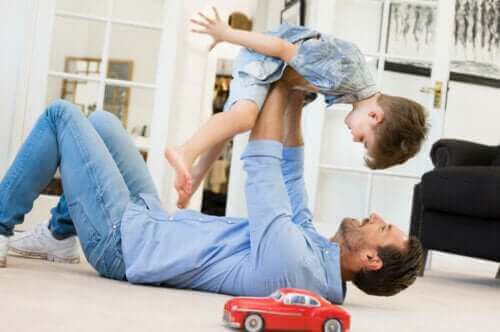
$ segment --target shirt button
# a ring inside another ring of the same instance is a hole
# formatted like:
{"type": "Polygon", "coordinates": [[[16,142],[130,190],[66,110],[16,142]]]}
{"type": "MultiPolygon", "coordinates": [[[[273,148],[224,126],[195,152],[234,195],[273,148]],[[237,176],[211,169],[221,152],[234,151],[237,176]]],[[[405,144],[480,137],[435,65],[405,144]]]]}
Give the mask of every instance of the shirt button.
{"type": "Polygon", "coordinates": [[[171,221],[174,219],[174,218],[172,216],[167,219],[171,221]]]}

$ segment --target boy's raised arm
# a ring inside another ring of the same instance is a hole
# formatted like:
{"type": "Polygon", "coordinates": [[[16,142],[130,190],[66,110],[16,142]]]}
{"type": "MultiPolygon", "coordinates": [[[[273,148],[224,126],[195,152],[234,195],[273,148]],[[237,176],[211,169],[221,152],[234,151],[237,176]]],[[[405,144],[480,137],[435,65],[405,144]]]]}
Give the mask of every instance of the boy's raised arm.
{"type": "Polygon", "coordinates": [[[221,42],[227,42],[249,48],[257,52],[265,55],[279,58],[288,63],[297,53],[298,47],[284,39],[260,33],[235,29],[232,28],[221,19],[216,9],[213,7],[215,18],[212,19],[201,13],[198,13],[203,20],[196,20],[194,19],[190,20],[201,28],[192,29],[193,32],[210,35],[214,40],[210,48],[211,49],[221,42]]]}

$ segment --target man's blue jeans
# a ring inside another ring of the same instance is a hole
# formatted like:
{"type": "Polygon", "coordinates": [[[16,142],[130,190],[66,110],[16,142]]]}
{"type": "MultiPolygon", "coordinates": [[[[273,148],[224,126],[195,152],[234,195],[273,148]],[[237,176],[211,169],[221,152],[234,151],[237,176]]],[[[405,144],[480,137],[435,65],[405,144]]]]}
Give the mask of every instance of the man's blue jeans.
{"type": "Polygon", "coordinates": [[[54,235],[62,238],[77,233],[85,255],[91,265],[103,276],[116,279],[125,279],[125,271],[121,248],[120,222],[129,201],[140,202],[139,193],[157,193],[144,161],[118,119],[110,113],[101,111],[95,112],[87,120],[74,105],[63,101],[59,101],[50,105],[41,116],[17,155],[13,163],[0,183],[0,234],[12,236],[14,226],[23,222],[24,215],[32,209],[33,203],[43,189],[50,181],[59,166],[64,193],[56,207],[52,211],[50,228],[54,235]]]}

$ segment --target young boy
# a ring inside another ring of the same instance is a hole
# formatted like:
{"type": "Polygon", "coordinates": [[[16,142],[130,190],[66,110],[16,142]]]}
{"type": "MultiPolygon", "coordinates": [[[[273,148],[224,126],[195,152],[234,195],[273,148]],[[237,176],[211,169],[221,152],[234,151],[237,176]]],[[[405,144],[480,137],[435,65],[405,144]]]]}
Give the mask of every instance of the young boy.
{"type": "Polygon", "coordinates": [[[277,30],[264,34],[233,29],[223,22],[214,7],[214,20],[199,12],[201,20],[192,20],[199,28],[192,31],[209,35],[214,39],[210,49],[220,42],[228,42],[246,47],[240,52],[233,66],[233,78],[230,89],[230,95],[225,105],[225,112],[214,115],[197,133],[181,146],[165,149],[165,157],[176,172],[176,189],[179,195],[178,208],[184,208],[224,146],[225,141],[237,134],[251,129],[265,100],[271,84],[280,80],[285,81],[290,88],[324,94],[326,104],[345,103],[353,104],[353,109],[344,120],[355,141],[364,144],[367,152],[365,159],[367,166],[373,169],[381,169],[405,162],[418,152],[427,131],[425,110],[421,105],[405,98],[386,95],[379,92],[366,65],[363,54],[354,44],[300,26],[281,25],[277,30]]]}

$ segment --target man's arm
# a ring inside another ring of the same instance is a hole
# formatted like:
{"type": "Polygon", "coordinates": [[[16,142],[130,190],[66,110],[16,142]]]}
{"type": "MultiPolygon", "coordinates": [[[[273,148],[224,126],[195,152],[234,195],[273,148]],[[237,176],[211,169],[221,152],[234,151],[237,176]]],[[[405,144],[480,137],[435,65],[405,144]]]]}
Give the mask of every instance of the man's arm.
{"type": "Polygon", "coordinates": [[[301,121],[302,111],[304,103],[305,93],[301,91],[291,91],[286,110],[285,119],[285,124],[286,132],[284,140],[284,145],[283,158],[281,166],[285,184],[291,204],[293,213],[293,222],[304,227],[311,225],[312,218],[312,214],[308,207],[308,201],[303,174],[304,172],[304,145],[301,128],[301,121]]]}
{"type": "Polygon", "coordinates": [[[285,269],[295,265],[296,260],[302,259],[307,247],[303,234],[292,222],[292,211],[281,168],[281,164],[283,149],[283,117],[287,102],[288,94],[288,89],[283,83],[279,82],[273,85],[264,104],[263,108],[251,133],[248,145],[242,156],[246,173],[246,197],[250,232],[251,256],[256,271],[263,273],[285,269]]]}
{"type": "Polygon", "coordinates": [[[216,9],[213,7],[215,18],[213,19],[209,18],[200,12],[199,14],[203,20],[190,20],[195,24],[204,29],[193,29],[194,32],[210,35],[214,40],[210,48],[211,49],[220,42],[227,42],[249,48],[261,54],[279,58],[288,63],[297,53],[299,47],[281,38],[260,33],[235,29],[232,28],[221,19],[216,9]]]}

